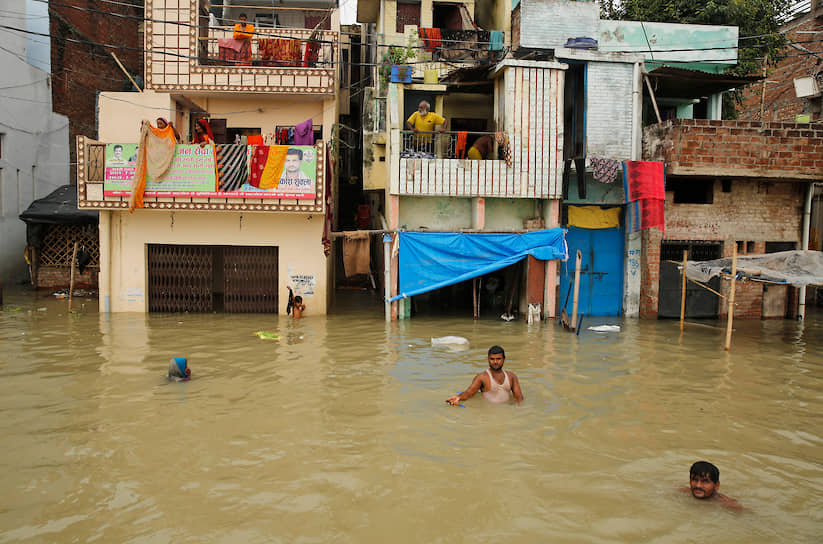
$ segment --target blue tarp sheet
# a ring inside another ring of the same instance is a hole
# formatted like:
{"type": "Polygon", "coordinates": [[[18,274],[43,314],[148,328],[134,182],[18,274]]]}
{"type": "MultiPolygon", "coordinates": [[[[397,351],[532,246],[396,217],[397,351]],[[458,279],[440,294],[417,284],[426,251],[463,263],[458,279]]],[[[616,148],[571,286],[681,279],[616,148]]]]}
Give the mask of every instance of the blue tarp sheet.
{"type": "Polygon", "coordinates": [[[551,229],[520,234],[399,232],[399,272],[400,294],[392,298],[392,301],[420,294],[487,274],[515,263],[530,255],[540,260],[567,259],[568,252],[563,228],[551,229]]]}

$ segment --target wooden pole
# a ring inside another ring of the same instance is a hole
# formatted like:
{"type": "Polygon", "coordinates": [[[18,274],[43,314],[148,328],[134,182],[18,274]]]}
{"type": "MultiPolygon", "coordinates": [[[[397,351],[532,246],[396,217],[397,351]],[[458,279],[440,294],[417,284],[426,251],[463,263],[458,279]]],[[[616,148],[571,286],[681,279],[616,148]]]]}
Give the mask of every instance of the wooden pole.
{"type": "Polygon", "coordinates": [[[142,93],[143,89],[137,84],[130,74],[123,65],[119,59],[114,52],[109,52],[114,59],[118,65],[134,86],[138,89],[138,91],[142,93]]]}
{"type": "Polygon", "coordinates": [[[729,351],[730,347],[733,319],[736,281],[737,245],[735,241],[734,244],[732,263],[732,272],[728,309],[728,315],[724,350],[729,351]]]}
{"type": "Polygon", "coordinates": [[[680,331],[682,332],[684,329],[685,307],[686,299],[686,291],[687,283],[686,270],[687,262],[688,250],[683,250],[682,277],[682,284],[680,320],[680,331]]]}
{"type": "Polygon", "coordinates": [[[68,297],[68,311],[70,312],[72,308],[72,298],[73,292],[75,271],[76,257],[78,249],[78,243],[79,242],[75,241],[73,251],[71,263],[70,283],[70,287],[68,297]]]}
{"type": "Polygon", "coordinates": [[[644,80],[648,89],[652,103],[656,116],[658,123],[662,123],[662,119],[658,108],[654,92],[649,79],[647,75],[644,74],[644,80]]]}
{"type": "Polygon", "coordinates": [[[476,320],[478,319],[477,306],[477,297],[478,299],[477,290],[477,278],[473,278],[472,288],[473,300],[473,319],[476,320]]]}
{"type": "Polygon", "coordinates": [[[577,250],[576,257],[573,302],[573,309],[571,323],[571,330],[575,332],[577,325],[577,315],[579,291],[580,276],[582,260],[582,254],[580,250],[577,250]]]}

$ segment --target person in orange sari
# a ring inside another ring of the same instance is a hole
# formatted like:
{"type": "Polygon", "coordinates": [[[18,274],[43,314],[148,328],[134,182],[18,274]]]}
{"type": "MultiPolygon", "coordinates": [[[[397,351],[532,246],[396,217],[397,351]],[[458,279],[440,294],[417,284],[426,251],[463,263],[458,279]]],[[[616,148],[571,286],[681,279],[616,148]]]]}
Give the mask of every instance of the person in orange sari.
{"type": "Polygon", "coordinates": [[[245,13],[240,13],[239,18],[240,22],[234,25],[233,34],[232,38],[243,41],[243,45],[239,54],[240,65],[250,65],[251,57],[251,40],[254,34],[255,30],[253,25],[247,23],[247,16],[245,13]]]}

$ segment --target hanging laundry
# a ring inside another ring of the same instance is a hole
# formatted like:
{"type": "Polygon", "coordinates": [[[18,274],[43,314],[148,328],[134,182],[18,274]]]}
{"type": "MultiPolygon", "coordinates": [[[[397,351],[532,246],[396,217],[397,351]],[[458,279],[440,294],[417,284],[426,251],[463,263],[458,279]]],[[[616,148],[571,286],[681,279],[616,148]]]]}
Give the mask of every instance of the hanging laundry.
{"type": "Polygon", "coordinates": [[[493,30],[489,32],[489,40],[488,49],[494,51],[498,51],[503,49],[504,36],[502,31],[493,30]]]}
{"type": "Polygon", "coordinates": [[[605,208],[597,206],[568,206],[568,225],[581,228],[594,229],[616,228],[620,226],[620,214],[621,210],[619,207],[605,208]]]}
{"type": "Polygon", "coordinates": [[[665,234],[665,179],[663,162],[657,161],[624,161],[623,166],[624,193],[627,206],[627,222],[631,232],[635,232],[654,227],[658,228],[665,234]]]}
{"type": "Polygon", "coordinates": [[[295,131],[294,127],[291,127],[287,129],[287,142],[285,142],[289,145],[294,145],[295,131]]]}
{"type": "Polygon", "coordinates": [[[159,129],[151,125],[148,120],[143,120],[138,146],[138,156],[132,183],[132,191],[129,201],[129,211],[133,212],[135,208],[143,208],[143,198],[147,175],[154,181],[159,181],[168,170],[175,155],[176,141],[173,127],[167,124],[165,128],[159,129]]]}
{"type": "Polygon", "coordinates": [[[288,150],[288,146],[261,146],[259,145],[252,148],[251,161],[249,167],[249,184],[260,189],[269,189],[278,187],[280,178],[285,162],[286,154],[288,150]]]}
{"type": "Polygon", "coordinates": [[[275,133],[276,145],[288,145],[288,129],[286,128],[276,127],[275,133]]]}
{"type": "Polygon", "coordinates": [[[216,159],[218,167],[219,190],[225,192],[238,191],[242,185],[248,181],[247,146],[240,144],[227,144],[225,145],[216,145],[216,159]]]}
{"type": "Polygon", "coordinates": [[[295,126],[294,145],[314,145],[314,139],[313,122],[311,118],[295,126]]]}
{"type": "Polygon", "coordinates": [[[245,39],[245,40],[230,38],[218,38],[218,57],[220,60],[227,61],[232,64],[238,64],[244,61],[248,61],[251,57],[251,40],[245,39]]]}
{"type": "Polygon", "coordinates": [[[466,154],[467,137],[468,133],[465,131],[458,131],[456,140],[455,149],[455,154],[458,159],[462,159],[465,158],[466,154]]]}
{"type": "Polygon", "coordinates": [[[252,135],[247,137],[247,141],[248,145],[264,145],[264,139],[262,135],[252,135]]]}
{"type": "Polygon", "coordinates": [[[345,274],[347,278],[360,274],[370,274],[370,235],[368,231],[358,231],[353,231],[344,235],[343,246],[343,258],[345,274]]]}
{"type": "Polygon", "coordinates": [[[596,157],[588,157],[593,168],[593,178],[597,181],[608,184],[614,183],[617,179],[618,173],[621,168],[621,164],[619,161],[612,159],[596,157]]]}
{"type": "Polygon", "coordinates": [[[311,39],[306,42],[305,53],[304,51],[302,67],[313,67],[318,62],[319,58],[319,53],[321,44],[319,41],[315,41],[315,39],[311,39]]]}
{"type": "Polygon", "coordinates": [[[441,47],[442,43],[441,38],[441,30],[438,28],[418,28],[419,35],[423,40],[424,46],[428,52],[433,52],[441,47]]]}
{"type": "Polygon", "coordinates": [[[564,163],[564,168],[562,178],[562,199],[568,199],[568,192],[571,173],[571,164],[574,163],[577,176],[578,199],[586,199],[586,182],[585,157],[580,158],[566,159],[564,163]]]}
{"type": "Polygon", "coordinates": [[[278,38],[273,40],[273,55],[274,65],[281,66],[299,66],[301,62],[302,40],[296,39],[278,38]]]}

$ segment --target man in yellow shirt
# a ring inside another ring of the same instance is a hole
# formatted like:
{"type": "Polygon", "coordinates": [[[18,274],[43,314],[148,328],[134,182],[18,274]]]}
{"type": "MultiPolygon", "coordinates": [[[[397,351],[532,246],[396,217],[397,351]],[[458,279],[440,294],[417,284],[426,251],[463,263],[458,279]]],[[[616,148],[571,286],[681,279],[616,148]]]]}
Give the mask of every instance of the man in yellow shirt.
{"type": "Polygon", "coordinates": [[[247,62],[251,60],[251,41],[255,30],[253,25],[247,23],[247,16],[245,13],[241,13],[238,18],[240,22],[234,25],[233,34],[233,39],[240,40],[244,43],[241,48],[239,60],[247,62]]]}
{"type": "MultiPolygon", "coordinates": [[[[447,128],[447,119],[434,112],[429,111],[430,105],[427,101],[423,100],[418,104],[418,111],[414,112],[408,119],[406,124],[409,130],[415,133],[421,132],[430,133],[434,131],[434,126],[440,125],[438,132],[443,133],[447,128]]],[[[415,150],[433,152],[431,134],[420,134],[413,138],[415,150]]]]}

